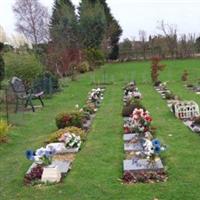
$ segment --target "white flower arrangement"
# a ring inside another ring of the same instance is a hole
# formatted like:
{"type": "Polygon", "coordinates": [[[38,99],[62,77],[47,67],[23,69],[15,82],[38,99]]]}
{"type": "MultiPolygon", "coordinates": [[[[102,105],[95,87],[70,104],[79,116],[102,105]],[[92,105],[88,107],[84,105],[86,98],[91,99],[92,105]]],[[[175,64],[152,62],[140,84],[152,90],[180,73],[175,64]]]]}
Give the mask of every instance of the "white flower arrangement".
{"type": "Polygon", "coordinates": [[[103,100],[103,93],[104,89],[98,88],[96,89],[92,89],[90,93],[89,91],[89,97],[88,98],[90,101],[97,102],[101,100],[103,100]]]}
{"type": "Polygon", "coordinates": [[[145,139],[145,142],[143,144],[143,152],[146,157],[146,158],[150,160],[155,159],[155,157],[159,155],[161,152],[166,150],[167,149],[163,146],[161,146],[161,144],[159,140],[155,139],[151,141],[152,140],[145,139]]]}
{"type": "Polygon", "coordinates": [[[81,144],[81,140],[80,136],[76,136],[76,135],[72,133],[73,134],[69,133],[64,133],[59,140],[60,142],[64,142],[67,149],[68,148],[80,148],[81,144]]]}

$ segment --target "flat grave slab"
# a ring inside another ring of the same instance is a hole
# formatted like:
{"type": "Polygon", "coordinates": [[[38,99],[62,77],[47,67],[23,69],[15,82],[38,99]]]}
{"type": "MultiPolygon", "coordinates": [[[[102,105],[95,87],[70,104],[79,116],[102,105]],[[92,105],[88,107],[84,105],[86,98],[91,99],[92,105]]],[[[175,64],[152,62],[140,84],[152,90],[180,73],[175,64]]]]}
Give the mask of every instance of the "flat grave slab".
{"type": "Polygon", "coordinates": [[[200,133],[200,127],[198,126],[192,126],[193,121],[189,120],[185,121],[182,122],[194,132],[199,133],[200,133]]]}
{"type": "Polygon", "coordinates": [[[123,136],[123,140],[126,142],[130,141],[134,139],[137,139],[138,135],[136,134],[124,134],[123,136]]]}
{"type": "Polygon", "coordinates": [[[162,163],[161,159],[157,159],[154,164],[149,164],[148,160],[146,159],[139,159],[137,162],[133,160],[124,160],[123,163],[123,170],[126,171],[136,172],[137,174],[137,172],[146,171],[155,171],[164,170],[164,167],[162,163]]]}
{"type": "Polygon", "coordinates": [[[136,143],[125,143],[124,146],[124,151],[128,152],[133,151],[142,151],[143,149],[143,148],[140,142],[136,143]]]}
{"type": "Polygon", "coordinates": [[[54,160],[51,165],[52,166],[58,167],[57,168],[61,174],[63,173],[67,173],[71,168],[71,162],[70,161],[66,161],[54,160]]]}
{"type": "Polygon", "coordinates": [[[57,167],[51,166],[47,166],[49,167],[44,167],[44,170],[42,176],[41,181],[45,183],[48,182],[52,183],[56,183],[60,182],[61,178],[61,174],[57,167]]]}

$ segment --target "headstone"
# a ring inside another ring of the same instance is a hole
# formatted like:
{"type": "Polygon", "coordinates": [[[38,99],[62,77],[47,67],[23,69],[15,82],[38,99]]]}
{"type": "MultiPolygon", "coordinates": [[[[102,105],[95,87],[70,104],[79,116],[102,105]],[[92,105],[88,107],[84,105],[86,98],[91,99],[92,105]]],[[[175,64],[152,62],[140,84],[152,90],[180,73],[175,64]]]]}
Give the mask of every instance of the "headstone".
{"type": "Polygon", "coordinates": [[[143,148],[140,142],[136,143],[125,143],[124,145],[124,149],[126,152],[133,151],[142,151],[143,149],[143,148]]]}
{"type": "Polygon", "coordinates": [[[57,169],[59,168],[54,166],[50,166],[48,167],[44,167],[44,171],[43,172],[41,181],[45,183],[48,182],[52,183],[56,183],[60,182],[61,178],[61,172],[57,169]]]}
{"type": "Polygon", "coordinates": [[[140,159],[136,161],[132,160],[124,160],[123,165],[124,172],[125,171],[130,171],[134,172],[138,173],[136,172],[147,171],[155,171],[164,170],[164,168],[161,160],[160,159],[156,159],[155,163],[154,164],[150,164],[148,160],[146,159],[140,159]]]}

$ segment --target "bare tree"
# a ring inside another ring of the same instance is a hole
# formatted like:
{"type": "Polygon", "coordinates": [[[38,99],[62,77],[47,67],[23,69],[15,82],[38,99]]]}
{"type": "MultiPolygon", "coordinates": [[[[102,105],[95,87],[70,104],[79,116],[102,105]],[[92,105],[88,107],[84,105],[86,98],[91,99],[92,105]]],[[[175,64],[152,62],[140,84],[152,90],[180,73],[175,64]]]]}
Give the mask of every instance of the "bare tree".
{"type": "Polygon", "coordinates": [[[142,52],[144,60],[146,59],[146,53],[148,46],[147,39],[147,35],[145,31],[144,30],[140,30],[139,33],[140,40],[141,44],[142,52]]]}
{"type": "Polygon", "coordinates": [[[195,34],[190,33],[189,35],[188,33],[188,43],[187,41],[188,45],[188,57],[194,57],[195,53],[196,48],[195,50],[195,44],[196,38],[195,34]]]}
{"type": "Polygon", "coordinates": [[[171,25],[169,24],[165,24],[164,21],[160,21],[162,22],[159,22],[159,26],[157,28],[162,31],[166,38],[166,42],[168,47],[168,50],[171,55],[172,59],[173,58],[176,56],[177,52],[177,26],[172,24],[171,25]]]}
{"type": "Polygon", "coordinates": [[[18,32],[24,34],[33,44],[37,44],[48,41],[49,36],[49,16],[47,8],[42,5],[38,0],[16,0],[16,2],[14,6],[13,5],[13,10],[16,16],[17,21],[16,26],[18,32]]]}
{"type": "Polygon", "coordinates": [[[164,59],[165,59],[168,49],[165,36],[160,35],[157,35],[149,37],[149,47],[151,50],[151,56],[158,56],[164,59]]]}
{"type": "Polygon", "coordinates": [[[187,38],[186,34],[182,34],[180,37],[180,40],[178,44],[178,49],[179,57],[183,58],[186,57],[187,57],[187,50],[188,52],[187,48],[188,50],[187,45],[187,38]]]}

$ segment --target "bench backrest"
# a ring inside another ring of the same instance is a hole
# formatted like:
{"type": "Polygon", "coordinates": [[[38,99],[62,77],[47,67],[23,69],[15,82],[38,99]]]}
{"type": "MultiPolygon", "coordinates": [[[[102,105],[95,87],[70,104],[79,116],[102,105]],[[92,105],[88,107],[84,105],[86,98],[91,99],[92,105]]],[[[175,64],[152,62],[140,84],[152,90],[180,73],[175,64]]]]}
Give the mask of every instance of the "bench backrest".
{"type": "Polygon", "coordinates": [[[22,80],[17,77],[13,77],[11,81],[11,85],[13,90],[17,97],[21,98],[25,98],[26,96],[26,90],[24,85],[22,81],[22,80]]]}

